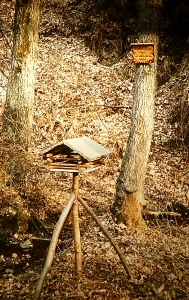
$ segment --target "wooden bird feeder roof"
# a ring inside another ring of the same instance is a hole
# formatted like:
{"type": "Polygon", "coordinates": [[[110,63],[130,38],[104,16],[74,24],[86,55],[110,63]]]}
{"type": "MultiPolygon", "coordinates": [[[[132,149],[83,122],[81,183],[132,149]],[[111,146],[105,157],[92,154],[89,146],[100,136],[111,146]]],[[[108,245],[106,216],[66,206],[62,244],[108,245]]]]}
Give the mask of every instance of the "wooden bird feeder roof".
{"type": "Polygon", "coordinates": [[[47,165],[51,171],[77,172],[88,172],[98,168],[103,164],[103,159],[111,153],[108,150],[93,140],[88,137],[84,136],[83,137],[64,140],[56,144],[49,147],[40,153],[47,162],[47,165]]]}

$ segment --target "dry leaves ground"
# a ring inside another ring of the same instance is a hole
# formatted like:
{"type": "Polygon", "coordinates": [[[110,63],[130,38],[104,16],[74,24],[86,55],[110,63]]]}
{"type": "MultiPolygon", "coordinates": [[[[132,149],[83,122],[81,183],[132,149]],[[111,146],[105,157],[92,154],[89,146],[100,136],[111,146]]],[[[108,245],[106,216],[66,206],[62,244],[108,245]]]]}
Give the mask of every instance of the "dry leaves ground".
{"type": "MultiPolygon", "coordinates": [[[[172,78],[168,83],[158,88],[156,99],[156,113],[155,128],[146,178],[145,196],[149,203],[145,211],[172,211],[178,208],[182,214],[180,219],[164,217],[160,218],[145,216],[148,227],[144,232],[137,231],[131,234],[124,225],[116,225],[110,212],[114,197],[116,180],[128,137],[133,93],[133,81],[124,78],[126,68],[132,70],[130,52],[110,67],[99,64],[96,54],[85,45],[86,35],[93,37],[94,32],[81,30],[86,22],[99,22],[100,14],[92,15],[95,4],[91,1],[52,1],[42,7],[39,49],[39,58],[37,70],[36,97],[34,112],[33,139],[30,155],[34,158],[36,165],[42,165],[38,152],[59,140],[87,135],[104,146],[112,153],[101,170],[80,177],[80,195],[84,197],[116,240],[123,252],[135,278],[133,282],[129,281],[116,253],[89,215],[80,206],[81,234],[83,261],[83,270],[81,278],[74,276],[74,253],[72,225],[68,224],[61,234],[55,258],[42,290],[41,299],[113,299],[128,300],[157,299],[172,300],[189,299],[189,273],[189,240],[188,211],[182,212],[183,204],[188,208],[189,199],[186,194],[189,184],[189,165],[186,159],[186,150],[183,146],[173,147],[170,141],[174,138],[175,128],[167,121],[174,101],[173,88],[177,78],[172,78]]],[[[1,209],[8,215],[16,203],[30,213],[35,224],[33,234],[14,234],[11,239],[12,244],[5,251],[1,250],[0,262],[1,266],[0,285],[1,299],[31,299],[43,264],[48,242],[36,242],[36,237],[49,239],[53,228],[69,196],[72,180],[70,174],[50,174],[43,169],[32,168],[28,182],[28,193],[25,198],[9,190],[9,205],[1,209]],[[28,239],[33,245],[32,250],[21,250],[19,244],[28,239]],[[44,231],[43,224],[49,233],[44,231]]],[[[2,45],[1,51],[2,65],[0,93],[0,107],[2,112],[5,99],[7,79],[4,75],[8,76],[10,56],[10,50],[2,35],[1,39],[2,45]]],[[[6,21],[3,26],[7,39],[11,40],[11,18],[14,6],[7,1],[1,1],[2,20],[6,21]]]]}

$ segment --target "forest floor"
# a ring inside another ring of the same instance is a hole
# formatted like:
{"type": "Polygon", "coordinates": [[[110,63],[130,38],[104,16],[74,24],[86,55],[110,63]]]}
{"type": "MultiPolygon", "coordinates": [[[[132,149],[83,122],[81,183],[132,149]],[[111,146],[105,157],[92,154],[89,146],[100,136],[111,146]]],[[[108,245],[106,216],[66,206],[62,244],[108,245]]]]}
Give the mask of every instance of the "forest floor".
{"type": "MultiPolygon", "coordinates": [[[[124,224],[117,225],[110,211],[114,199],[116,182],[129,133],[134,84],[132,75],[133,69],[130,51],[111,66],[101,65],[95,51],[86,46],[86,42],[95,32],[80,30],[87,20],[100,25],[100,15],[93,15],[93,1],[89,7],[85,1],[53,1],[42,8],[35,98],[33,136],[30,154],[36,166],[30,169],[27,193],[25,197],[11,187],[6,187],[7,199],[2,194],[1,217],[11,218],[20,206],[31,218],[30,230],[25,233],[12,232],[6,244],[0,243],[0,299],[31,299],[44,262],[53,228],[69,197],[72,183],[71,174],[50,173],[42,167],[42,157],[38,154],[47,147],[65,139],[84,136],[90,137],[112,152],[100,170],[80,176],[79,192],[98,216],[120,247],[133,274],[134,280],[130,281],[114,249],[96,224],[82,207],[80,207],[80,218],[82,253],[82,275],[79,277],[74,274],[75,267],[72,223],[68,223],[60,235],[56,253],[52,266],[45,280],[40,299],[78,299],[140,300],[145,299],[180,300],[189,299],[189,196],[187,192],[189,187],[189,164],[187,160],[187,149],[181,144],[175,144],[175,128],[169,121],[175,97],[174,88],[178,78],[173,77],[165,84],[158,87],[156,97],[155,126],[145,183],[145,198],[149,202],[144,214],[147,226],[144,231],[130,232],[124,224]],[[165,214],[171,211],[180,213],[180,217],[171,217],[165,214]],[[166,212],[160,216],[149,216],[149,212],[166,212]],[[124,75],[130,70],[130,79],[124,75]]],[[[3,58],[0,80],[0,109],[2,114],[6,93],[7,79],[9,72],[10,52],[3,36],[1,36],[2,46],[0,51],[3,58]]],[[[11,1],[2,1],[1,8],[4,30],[11,46],[13,6],[11,1]]]]}

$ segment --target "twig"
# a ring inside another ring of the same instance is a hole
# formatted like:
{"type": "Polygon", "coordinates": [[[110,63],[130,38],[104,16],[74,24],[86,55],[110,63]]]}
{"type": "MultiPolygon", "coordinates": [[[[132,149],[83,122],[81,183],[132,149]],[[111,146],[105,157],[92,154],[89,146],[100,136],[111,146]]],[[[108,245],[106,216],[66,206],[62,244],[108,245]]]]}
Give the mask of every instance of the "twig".
{"type": "Polygon", "coordinates": [[[174,212],[162,212],[160,211],[156,212],[152,211],[148,211],[143,213],[146,215],[158,216],[162,215],[177,216],[182,216],[178,213],[174,212]]]}
{"type": "MultiPolygon", "coordinates": [[[[38,219],[35,213],[33,213],[34,218],[36,218],[37,222],[41,223],[40,224],[46,232],[49,236],[50,234],[50,233],[48,229],[46,227],[41,220],[38,219]]],[[[37,230],[40,231],[36,224],[34,220],[32,218],[32,221],[37,230]]]]}
{"type": "Polygon", "coordinates": [[[4,72],[1,68],[0,70],[1,72],[6,79],[10,78],[4,73],[4,72]]]}
{"type": "Polygon", "coordinates": [[[109,105],[103,104],[105,105],[96,105],[99,106],[104,106],[106,108],[117,108],[120,109],[118,108],[122,109],[120,108],[125,109],[132,109],[132,106],[123,106],[117,105],[119,106],[113,105],[109,105]]]}
{"type": "Polygon", "coordinates": [[[127,273],[130,279],[133,279],[133,277],[130,269],[126,262],[124,257],[121,251],[116,242],[115,242],[113,238],[108,231],[102,224],[99,219],[88,205],[81,197],[78,197],[79,202],[82,204],[87,211],[92,217],[96,222],[106,236],[109,240],[116,251],[127,273]]]}
{"type": "Polygon", "coordinates": [[[60,232],[68,214],[72,206],[74,201],[75,195],[72,193],[63,211],[62,212],[60,217],[58,221],[55,226],[51,240],[49,247],[48,252],[45,263],[37,283],[35,293],[33,299],[34,300],[38,300],[40,296],[43,284],[44,281],[49,269],[51,266],[56,248],[57,243],[60,232]]]}
{"type": "Polygon", "coordinates": [[[50,242],[51,240],[46,238],[42,238],[33,236],[31,239],[34,240],[41,241],[45,241],[50,242]]]}
{"type": "MultiPolygon", "coordinates": [[[[132,106],[127,106],[115,105],[99,104],[95,104],[95,107],[99,107],[110,108],[127,109],[132,109],[132,106]]],[[[91,105],[82,104],[78,104],[76,105],[72,105],[72,107],[84,107],[88,106],[86,107],[91,107],[91,105]]],[[[65,106],[65,108],[70,108],[70,106],[65,106]]],[[[104,124],[103,125],[106,127],[104,124]]]]}
{"type": "MultiPolygon", "coordinates": [[[[177,286],[175,288],[180,291],[182,292],[189,297],[189,293],[181,288],[177,286]]],[[[187,297],[187,299],[188,299],[188,298],[187,297]]]]}

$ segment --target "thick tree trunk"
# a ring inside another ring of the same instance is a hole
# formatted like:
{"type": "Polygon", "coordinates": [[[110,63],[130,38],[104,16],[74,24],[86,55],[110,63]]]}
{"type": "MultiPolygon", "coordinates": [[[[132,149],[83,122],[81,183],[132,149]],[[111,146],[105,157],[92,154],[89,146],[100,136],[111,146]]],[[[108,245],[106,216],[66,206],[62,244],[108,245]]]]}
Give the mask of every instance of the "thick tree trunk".
{"type": "Polygon", "coordinates": [[[121,170],[116,187],[116,195],[112,211],[117,218],[119,222],[124,222],[129,228],[141,227],[145,226],[141,213],[141,206],[144,202],[144,187],[147,164],[150,148],[154,124],[154,105],[156,81],[157,52],[158,44],[158,28],[161,4],[161,0],[139,0],[139,39],[143,42],[154,42],[155,48],[155,59],[153,63],[147,64],[140,64],[136,65],[135,76],[135,85],[133,107],[130,132],[125,155],[122,162],[121,170]]]}
{"type": "Polygon", "coordinates": [[[37,59],[38,49],[39,7],[40,0],[17,0],[16,5],[14,27],[14,39],[11,69],[9,78],[5,108],[3,116],[3,135],[8,146],[13,146],[11,152],[13,163],[9,162],[13,173],[22,173],[23,169],[20,160],[21,159],[20,154],[23,150],[27,150],[30,144],[32,130],[33,114],[34,93],[35,73],[35,64],[37,59]]]}

